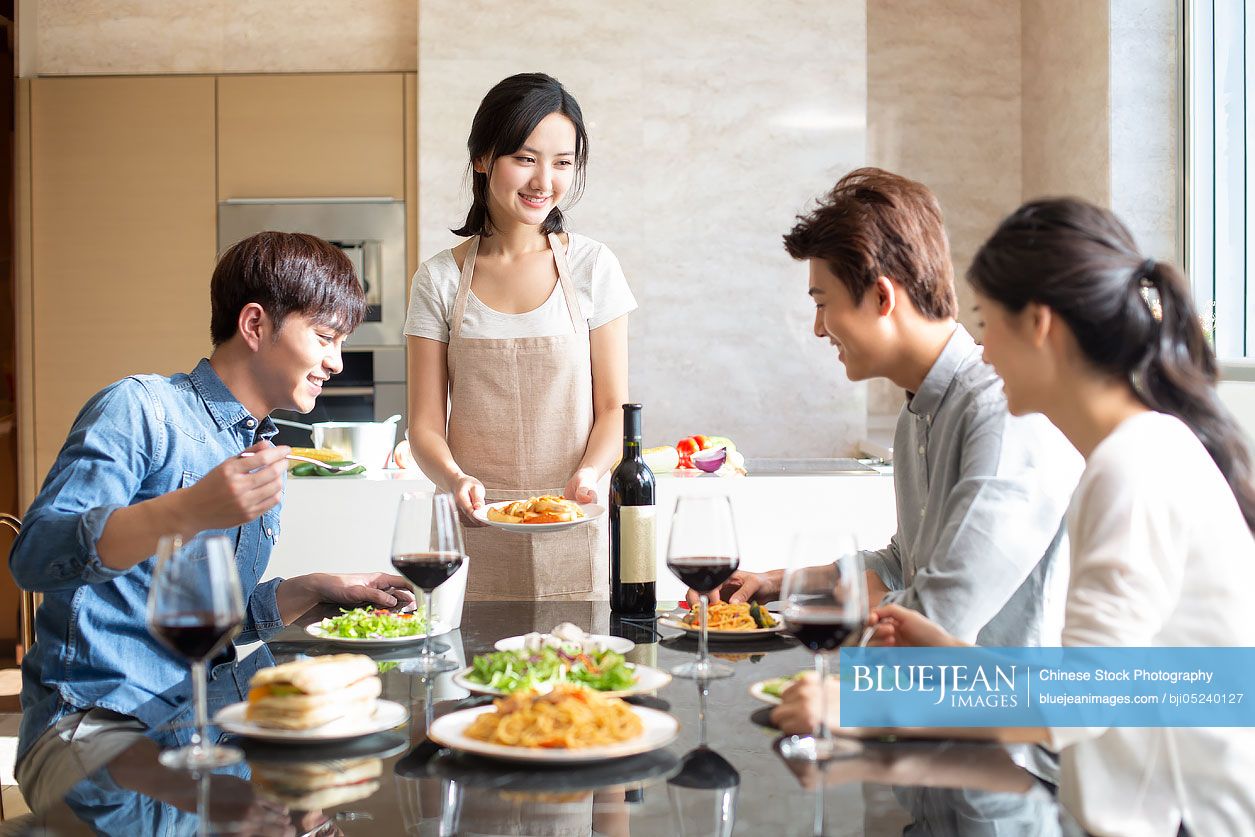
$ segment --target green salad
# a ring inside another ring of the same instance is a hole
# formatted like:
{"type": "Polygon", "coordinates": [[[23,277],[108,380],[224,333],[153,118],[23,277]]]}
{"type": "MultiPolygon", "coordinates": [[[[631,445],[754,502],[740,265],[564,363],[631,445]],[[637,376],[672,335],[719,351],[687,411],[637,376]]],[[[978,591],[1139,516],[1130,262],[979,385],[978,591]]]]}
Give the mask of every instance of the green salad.
{"type": "Polygon", "coordinates": [[[416,613],[399,613],[387,610],[363,607],[350,610],[342,609],[339,616],[326,618],[318,624],[324,635],[337,638],[356,639],[400,638],[423,635],[425,628],[423,615],[416,613]]]}
{"type": "Polygon", "coordinates": [[[509,693],[524,689],[563,683],[582,684],[598,691],[618,691],[630,688],[636,681],[635,674],[622,655],[612,651],[571,654],[566,651],[547,647],[537,651],[502,651],[475,657],[467,677],[470,681],[509,693]]]}

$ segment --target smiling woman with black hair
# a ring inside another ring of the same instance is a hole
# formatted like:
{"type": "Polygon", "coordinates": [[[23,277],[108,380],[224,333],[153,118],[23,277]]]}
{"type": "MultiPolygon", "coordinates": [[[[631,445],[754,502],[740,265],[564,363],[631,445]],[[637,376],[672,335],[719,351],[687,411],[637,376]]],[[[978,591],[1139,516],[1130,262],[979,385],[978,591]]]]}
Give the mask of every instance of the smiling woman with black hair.
{"type": "Polygon", "coordinates": [[[556,79],[540,73],[513,75],[494,86],[480,103],[467,144],[471,177],[471,206],[464,223],[453,232],[469,239],[423,263],[414,279],[406,325],[410,403],[409,442],[419,466],[432,481],[454,493],[465,524],[469,564],[468,595],[473,598],[597,600],[607,597],[608,571],[603,524],[596,522],[559,532],[519,535],[481,527],[471,514],[487,502],[556,493],[581,503],[597,501],[597,486],[617,457],[622,440],[622,405],[627,399],[627,315],[636,305],[616,258],[605,245],[566,230],[561,205],[582,191],[589,144],[578,102],[556,79]]]}

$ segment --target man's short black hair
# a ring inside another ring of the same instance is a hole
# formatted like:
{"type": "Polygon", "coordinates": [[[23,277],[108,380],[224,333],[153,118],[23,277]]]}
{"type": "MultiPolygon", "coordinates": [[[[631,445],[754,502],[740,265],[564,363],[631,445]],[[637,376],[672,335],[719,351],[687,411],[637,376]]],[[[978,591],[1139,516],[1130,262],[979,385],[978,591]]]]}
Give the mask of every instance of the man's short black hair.
{"type": "Polygon", "coordinates": [[[257,303],[268,313],[278,331],[289,314],[305,315],[341,334],[350,334],[365,317],[366,305],[363,289],[350,261],[341,249],[319,238],[308,234],[267,231],[254,235],[235,244],[220,257],[211,280],[211,337],[214,347],[223,344],[237,332],[240,311],[249,303],[257,303]]]}

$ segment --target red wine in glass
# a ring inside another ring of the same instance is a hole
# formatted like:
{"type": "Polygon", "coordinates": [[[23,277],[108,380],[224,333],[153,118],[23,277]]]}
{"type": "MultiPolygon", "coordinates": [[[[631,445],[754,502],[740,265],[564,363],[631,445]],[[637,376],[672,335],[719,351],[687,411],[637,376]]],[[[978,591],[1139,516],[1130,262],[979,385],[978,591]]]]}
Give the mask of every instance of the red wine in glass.
{"type": "Polygon", "coordinates": [[[219,619],[213,612],[185,612],[163,613],[150,626],[155,637],[170,649],[193,662],[200,662],[218,653],[238,634],[241,624],[239,620],[219,619]]]}
{"type": "Polygon", "coordinates": [[[847,617],[848,611],[842,608],[817,606],[797,612],[786,611],[784,615],[784,629],[813,653],[835,650],[846,642],[850,635],[862,632],[866,625],[865,620],[847,617]]]}
{"type": "Polygon", "coordinates": [[[429,594],[454,575],[463,563],[463,554],[455,552],[417,552],[395,555],[391,560],[395,569],[412,583],[429,594]]]}
{"type": "Polygon", "coordinates": [[[708,594],[727,581],[739,566],[739,557],[706,557],[685,557],[669,558],[667,562],[668,569],[686,586],[702,594],[708,594]]]}

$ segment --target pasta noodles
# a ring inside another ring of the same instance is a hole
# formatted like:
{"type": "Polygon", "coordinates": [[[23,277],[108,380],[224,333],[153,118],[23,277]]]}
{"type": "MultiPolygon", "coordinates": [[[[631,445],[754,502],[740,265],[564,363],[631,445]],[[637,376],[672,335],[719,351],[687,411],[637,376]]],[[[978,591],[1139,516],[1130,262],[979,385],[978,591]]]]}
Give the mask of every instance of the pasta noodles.
{"type": "Polygon", "coordinates": [[[492,743],[515,747],[574,749],[619,743],[638,737],[644,729],[640,719],[627,704],[618,699],[604,697],[582,687],[560,685],[548,693],[522,692],[494,701],[495,711],[482,713],[464,731],[468,737],[492,743]]]}
{"type": "MultiPolygon", "coordinates": [[[[744,603],[733,604],[718,602],[708,606],[707,621],[709,631],[751,631],[774,626],[775,621],[766,611],[758,606],[744,603]],[[754,607],[759,609],[759,619],[764,620],[762,625],[753,614],[754,607]]],[[[695,627],[699,624],[699,614],[695,611],[685,616],[684,622],[695,627]]]]}

